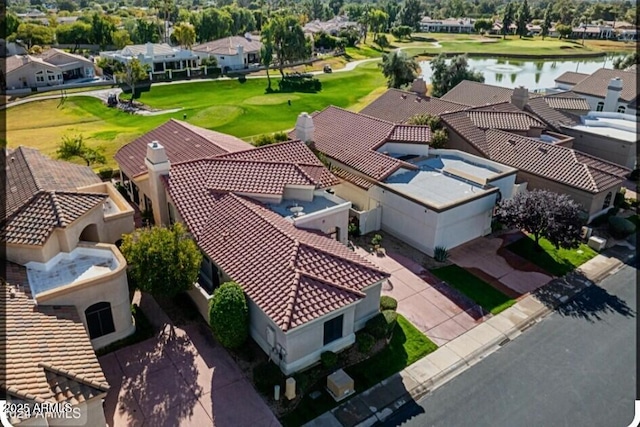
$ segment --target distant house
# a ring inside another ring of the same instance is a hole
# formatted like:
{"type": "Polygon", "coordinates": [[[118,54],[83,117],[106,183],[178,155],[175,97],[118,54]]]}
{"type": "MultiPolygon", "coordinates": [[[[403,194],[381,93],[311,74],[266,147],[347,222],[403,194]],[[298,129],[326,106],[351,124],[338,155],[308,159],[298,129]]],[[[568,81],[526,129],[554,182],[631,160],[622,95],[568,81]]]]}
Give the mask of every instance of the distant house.
{"type": "Polygon", "coordinates": [[[433,19],[429,17],[423,17],[419,23],[421,32],[457,33],[474,33],[474,29],[475,19],[469,18],[450,18],[441,20],[433,19]]]}
{"type": "Polygon", "coordinates": [[[224,70],[237,70],[246,69],[253,65],[259,64],[260,60],[260,51],[262,47],[262,43],[258,40],[252,38],[249,33],[243,37],[239,36],[232,36],[204,43],[197,45],[192,48],[193,52],[201,59],[208,57],[215,57],[217,61],[218,67],[224,70]]]}
{"type": "Polygon", "coordinates": [[[33,149],[21,147],[6,152],[7,178],[6,187],[7,191],[6,218],[0,223],[1,241],[6,246],[6,260],[26,268],[29,292],[35,304],[45,306],[68,305],[76,308],[94,347],[98,349],[130,334],[135,330],[132,323],[126,273],[126,262],[114,244],[121,239],[122,234],[134,231],[133,210],[111,183],[104,183],[87,167],[50,159],[33,149]]]}
{"type": "Polygon", "coordinates": [[[492,213],[498,199],[511,197],[514,189],[516,169],[456,150],[430,148],[431,132],[427,126],[397,124],[332,106],[311,115],[302,114],[290,136],[312,143],[314,148],[324,154],[331,165],[332,171],[344,181],[335,191],[337,195],[352,202],[351,215],[357,219],[362,233],[383,229],[431,256],[437,246],[452,248],[490,232],[492,213]]]}
{"type": "Polygon", "coordinates": [[[355,342],[355,332],[363,328],[367,320],[378,313],[381,287],[389,276],[346,247],[350,203],[328,191],[339,182],[302,141],[292,141],[256,148],[232,137],[175,121],[170,121],[122,148],[115,157],[123,170],[139,183],[147,181],[145,197],[153,208],[156,223],[167,224],[178,221],[186,225],[204,256],[198,281],[189,293],[204,318],[208,320],[208,303],[215,289],[223,282],[233,280],[241,286],[248,299],[251,337],[280,367],[285,374],[291,374],[318,362],[323,351],[340,351],[355,342]]]}
{"type": "Polygon", "coordinates": [[[151,43],[149,42],[145,44],[135,45],[130,45],[118,51],[104,51],[99,53],[101,58],[111,59],[125,64],[133,59],[138,59],[141,63],[149,66],[151,77],[167,77],[171,79],[179,75],[184,76],[190,76],[191,70],[199,68],[199,57],[190,50],[177,47],[173,47],[165,43],[151,43]]]}
{"type": "Polygon", "coordinates": [[[95,67],[92,61],[81,56],[68,53],[58,49],[50,49],[39,55],[14,55],[6,58],[5,85],[7,89],[34,88],[59,85],[81,81],[85,79],[93,79],[95,75],[95,67]]]}
{"type": "MultiPolygon", "coordinates": [[[[578,80],[578,76],[576,76],[576,83],[571,87],[571,91],[578,94],[586,99],[593,111],[597,111],[612,112],[635,115],[638,113],[638,87],[637,83],[638,75],[637,70],[628,70],[630,71],[601,68],[590,75],[586,75],[583,79],[578,80]]],[[[564,79],[562,75],[559,79],[564,79]]]]}
{"type": "Polygon", "coordinates": [[[587,39],[609,39],[614,37],[615,33],[613,27],[606,25],[589,24],[585,25],[579,26],[572,28],[571,38],[580,39],[586,38],[587,39]]]}
{"type": "Polygon", "coordinates": [[[350,21],[346,15],[340,15],[334,17],[327,21],[314,20],[309,22],[302,27],[305,34],[314,35],[318,33],[323,32],[336,37],[341,30],[351,28],[360,28],[360,24],[354,21],[350,21]]]}

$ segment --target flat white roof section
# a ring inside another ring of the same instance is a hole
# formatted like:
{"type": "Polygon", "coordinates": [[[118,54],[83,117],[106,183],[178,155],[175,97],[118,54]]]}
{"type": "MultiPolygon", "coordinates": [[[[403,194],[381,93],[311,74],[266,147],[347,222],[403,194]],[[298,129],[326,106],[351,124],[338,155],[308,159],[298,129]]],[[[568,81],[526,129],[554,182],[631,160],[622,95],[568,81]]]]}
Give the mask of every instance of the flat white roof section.
{"type": "Polygon", "coordinates": [[[581,118],[581,124],[569,127],[572,129],[588,133],[605,136],[628,142],[637,142],[638,138],[638,129],[636,116],[627,114],[606,112],[591,112],[581,118]]]}

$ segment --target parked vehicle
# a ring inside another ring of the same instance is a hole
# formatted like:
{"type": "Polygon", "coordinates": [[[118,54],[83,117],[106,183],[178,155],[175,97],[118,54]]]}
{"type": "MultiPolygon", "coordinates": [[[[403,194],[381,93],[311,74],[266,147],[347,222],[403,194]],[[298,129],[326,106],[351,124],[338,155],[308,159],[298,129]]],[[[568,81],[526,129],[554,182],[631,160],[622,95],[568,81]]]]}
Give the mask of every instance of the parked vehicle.
{"type": "Polygon", "coordinates": [[[328,65],[324,65],[323,69],[324,73],[332,73],[332,69],[330,65],[326,64],[328,65]]]}

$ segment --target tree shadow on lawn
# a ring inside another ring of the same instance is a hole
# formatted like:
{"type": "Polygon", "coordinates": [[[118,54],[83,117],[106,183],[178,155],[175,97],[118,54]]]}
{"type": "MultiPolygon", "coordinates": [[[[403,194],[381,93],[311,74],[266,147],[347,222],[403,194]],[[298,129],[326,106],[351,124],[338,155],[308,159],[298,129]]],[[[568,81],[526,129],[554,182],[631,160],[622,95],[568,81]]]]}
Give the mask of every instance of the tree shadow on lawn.
{"type": "Polygon", "coordinates": [[[578,318],[593,322],[602,320],[602,315],[606,313],[616,313],[626,317],[635,317],[636,312],[628,306],[627,302],[614,295],[610,294],[607,290],[591,282],[584,276],[578,273],[568,275],[566,279],[561,278],[553,280],[549,284],[534,291],[533,295],[546,306],[551,308],[563,316],[578,318]],[[576,289],[576,285],[584,288],[584,291],[571,300],[566,303],[558,305],[558,298],[562,295],[566,295],[569,288],[576,289]],[[591,285],[587,288],[586,286],[587,282],[591,285]]]}
{"type": "Polygon", "coordinates": [[[177,425],[179,421],[192,416],[199,399],[203,393],[202,388],[197,381],[199,373],[195,361],[197,354],[187,334],[173,334],[170,339],[163,331],[157,338],[151,339],[132,349],[123,349],[127,352],[119,355],[125,376],[120,387],[128,392],[119,397],[120,412],[136,412],[138,405],[145,417],[145,424],[157,426],[168,425],[177,425]],[[132,405],[131,396],[137,401],[137,405],[132,405]]]}

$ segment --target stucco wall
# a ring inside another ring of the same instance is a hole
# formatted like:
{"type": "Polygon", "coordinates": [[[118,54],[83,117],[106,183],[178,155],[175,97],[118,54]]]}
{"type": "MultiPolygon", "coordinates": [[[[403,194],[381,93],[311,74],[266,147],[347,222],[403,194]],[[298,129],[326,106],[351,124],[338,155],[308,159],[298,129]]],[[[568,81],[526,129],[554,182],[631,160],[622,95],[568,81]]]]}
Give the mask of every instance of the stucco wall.
{"type": "Polygon", "coordinates": [[[336,186],[334,188],[336,195],[341,198],[352,202],[352,207],[357,210],[363,211],[369,209],[369,196],[366,190],[359,187],[344,180],[343,182],[336,186]]]}
{"type": "Polygon", "coordinates": [[[85,310],[93,304],[104,301],[110,303],[115,328],[114,332],[92,340],[93,348],[98,349],[133,333],[135,329],[132,318],[126,272],[126,262],[115,246],[104,244],[93,245],[81,244],[81,246],[111,249],[118,261],[118,267],[110,273],[97,277],[38,294],[37,303],[43,305],[74,305],[86,329],[87,328],[85,310]]]}
{"type": "Polygon", "coordinates": [[[354,330],[357,331],[361,329],[365,326],[366,321],[376,315],[379,311],[380,299],[383,281],[371,286],[364,291],[366,297],[357,303],[354,316],[354,330]]]}
{"type": "Polygon", "coordinates": [[[6,78],[6,85],[7,89],[15,88],[18,89],[25,87],[53,86],[58,85],[63,83],[62,77],[62,73],[58,68],[52,65],[48,66],[40,63],[30,62],[29,63],[11,72],[7,73],[6,78]],[[53,71],[57,79],[54,81],[48,81],[46,70],[53,71]],[[35,73],[42,70],[44,78],[44,82],[36,82],[36,77],[35,73]],[[22,83],[26,81],[26,86],[22,83]],[[57,78],[59,75],[60,79],[57,78]]]}
{"type": "Polygon", "coordinates": [[[347,203],[330,208],[330,212],[325,212],[321,211],[303,216],[295,219],[294,223],[297,228],[319,230],[326,234],[333,233],[338,226],[340,235],[335,237],[342,243],[347,245],[348,237],[348,225],[350,204],[347,203]]]}
{"type": "Polygon", "coordinates": [[[282,198],[285,199],[294,199],[304,201],[309,201],[313,200],[314,194],[314,187],[310,186],[304,188],[289,186],[285,186],[282,198]]]}
{"type": "Polygon", "coordinates": [[[611,162],[633,169],[637,161],[637,155],[636,150],[637,144],[612,138],[606,136],[593,134],[566,127],[562,130],[567,134],[573,136],[575,139],[573,146],[576,149],[611,162]]]}
{"type": "MultiPolygon", "coordinates": [[[[601,98],[589,95],[581,94],[579,95],[583,97],[588,101],[590,108],[591,106],[591,111],[597,111],[597,107],[599,102],[605,103],[605,98],[601,98]]],[[[637,110],[628,107],[628,103],[623,101],[622,102],[618,101],[613,112],[617,112],[618,107],[625,107],[624,114],[629,114],[636,115],[637,110]]],[[[624,86],[624,81],[623,84],[624,86]]]]}

